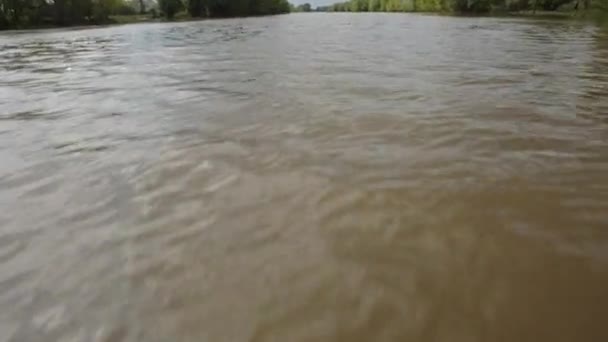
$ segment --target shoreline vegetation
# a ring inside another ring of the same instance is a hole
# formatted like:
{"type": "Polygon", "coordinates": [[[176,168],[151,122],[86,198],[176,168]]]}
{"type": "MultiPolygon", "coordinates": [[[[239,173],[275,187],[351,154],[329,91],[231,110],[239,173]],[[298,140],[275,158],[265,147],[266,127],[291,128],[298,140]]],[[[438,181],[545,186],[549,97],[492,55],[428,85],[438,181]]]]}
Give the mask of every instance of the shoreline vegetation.
{"type": "Polygon", "coordinates": [[[453,15],[478,15],[501,16],[532,17],[563,18],[595,18],[599,16],[605,18],[608,13],[608,0],[347,0],[349,1],[336,3],[332,5],[319,7],[315,11],[328,12],[396,12],[419,13],[433,13],[453,15]]]}
{"type": "Polygon", "coordinates": [[[551,18],[556,19],[593,19],[608,23],[608,0],[352,0],[314,8],[307,2],[296,7],[284,0],[0,0],[0,30],[13,29],[39,29],[65,27],[123,24],[174,21],[191,21],[205,19],[273,15],[294,12],[360,12],[419,13],[447,15],[551,18]]]}
{"type": "Polygon", "coordinates": [[[20,29],[80,26],[153,21],[213,18],[224,18],[281,14],[290,12],[291,6],[287,0],[0,0],[0,29],[20,29]]]}

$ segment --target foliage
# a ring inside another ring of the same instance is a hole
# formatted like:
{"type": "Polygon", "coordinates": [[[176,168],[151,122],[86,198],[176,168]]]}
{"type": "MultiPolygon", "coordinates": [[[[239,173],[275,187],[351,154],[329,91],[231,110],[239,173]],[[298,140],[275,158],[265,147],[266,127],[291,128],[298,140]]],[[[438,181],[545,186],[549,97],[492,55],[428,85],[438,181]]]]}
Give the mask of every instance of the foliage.
{"type": "Polygon", "coordinates": [[[110,14],[115,13],[120,6],[123,5],[120,0],[98,0],[93,2],[92,11],[92,18],[95,23],[100,23],[107,22],[110,14]]]}
{"type": "Polygon", "coordinates": [[[34,26],[44,26],[55,25],[60,26],[93,23],[101,23],[108,22],[110,14],[125,12],[131,12],[127,9],[128,5],[119,0],[14,0],[0,0],[0,28],[16,28],[34,26]]]}
{"type": "Polygon", "coordinates": [[[184,5],[181,0],[158,0],[158,5],[161,12],[166,18],[171,19],[174,17],[177,12],[183,9],[184,5]]]}
{"type": "Polygon", "coordinates": [[[600,9],[603,7],[602,11],[608,12],[608,0],[351,0],[346,2],[335,3],[331,6],[317,8],[317,10],[344,12],[438,12],[442,11],[465,13],[486,13],[492,11],[533,11],[537,10],[548,11],[555,11],[563,9],[572,11],[576,9],[600,9]]]}
{"type": "MultiPolygon", "coordinates": [[[[145,5],[144,0],[11,0],[0,0],[0,29],[39,26],[63,26],[83,24],[93,24],[106,23],[110,21],[110,15],[135,15],[137,11],[141,13],[145,12],[145,5]]],[[[290,9],[290,4],[285,0],[158,0],[158,9],[166,18],[171,19],[180,11],[186,10],[191,17],[225,17],[287,13],[290,9]]]]}
{"type": "Polygon", "coordinates": [[[295,8],[295,12],[311,12],[312,10],[312,6],[309,4],[311,3],[306,3],[299,5],[296,7],[295,8]]]}
{"type": "Polygon", "coordinates": [[[124,3],[116,7],[112,12],[113,15],[132,16],[137,14],[137,12],[134,7],[131,6],[124,3]]]}
{"type": "MultiPolygon", "coordinates": [[[[260,15],[287,13],[290,11],[290,4],[285,0],[187,0],[187,10],[191,17],[232,17],[237,16],[260,15]]],[[[168,0],[172,2],[177,0],[168,0]]]]}

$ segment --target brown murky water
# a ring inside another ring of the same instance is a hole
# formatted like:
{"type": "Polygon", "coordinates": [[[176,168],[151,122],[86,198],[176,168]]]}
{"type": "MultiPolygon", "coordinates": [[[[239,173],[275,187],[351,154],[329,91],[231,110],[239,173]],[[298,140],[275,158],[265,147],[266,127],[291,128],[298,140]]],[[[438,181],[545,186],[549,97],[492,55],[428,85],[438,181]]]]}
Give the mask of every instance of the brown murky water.
{"type": "Polygon", "coordinates": [[[307,14],[260,18],[0,34],[0,341],[152,341],[608,341],[608,34],[593,26],[577,23],[504,19],[390,15],[307,14]]]}

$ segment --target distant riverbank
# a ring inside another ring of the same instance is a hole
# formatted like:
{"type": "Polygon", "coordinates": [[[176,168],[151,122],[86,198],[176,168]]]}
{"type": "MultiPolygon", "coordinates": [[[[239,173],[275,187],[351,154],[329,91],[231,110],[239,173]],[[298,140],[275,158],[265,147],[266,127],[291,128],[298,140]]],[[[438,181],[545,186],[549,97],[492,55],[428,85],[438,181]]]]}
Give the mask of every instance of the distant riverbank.
{"type": "MultiPolygon", "coordinates": [[[[143,23],[183,22],[209,20],[223,18],[193,17],[184,12],[180,12],[170,19],[152,14],[120,15],[111,15],[105,20],[100,22],[80,23],[64,25],[44,24],[4,28],[0,29],[0,31],[13,30],[36,30],[83,27],[97,27],[143,23]]],[[[606,18],[606,13],[598,11],[539,11],[535,12],[529,11],[519,11],[513,12],[499,11],[487,13],[463,13],[447,12],[385,12],[396,14],[402,13],[426,15],[434,15],[460,17],[490,17],[499,18],[503,17],[541,19],[568,20],[592,20],[596,22],[604,22],[603,18],[606,18]]],[[[364,14],[373,12],[311,12],[311,14],[318,13],[341,13],[364,14]]],[[[240,17],[251,17],[249,16],[237,16],[240,17]]]]}
{"type": "Polygon", "coordinates": [[[606,17],[608,13],[608,4],[603,0],[347,0],[349,1],[334,3],[333,5],[317,7],[314,11],[323,12],[379,12],[402,13],[434,13],[450,15],[479,16],[490,16],[495,17],[510,16],[544,18],[579,18],[606,17]]]}
{"type": "Polygon", "coordinates": [[[117,24],[169,20],[191,20],[215,18],[241,17],[271,15],[289,13],[292,7],[286,0],[219,0],[212,2],[204,0],[159,0],[155,2],[153,8],[148,7],[145,0],[140,0],[138,5],[134,1],[120,0],[58,0],[50,2],[42,0],[0,1],[0,30],[13,29],[48,28],[117,24]]]}
{"type": "MultiPolygon", "coordinates": [[[[467,13],[445,12],[386,12],[395,14],[404,13],[426,15],[437,15],[459,17],[483,17],[496,18],[507,17],[520,18],[543,19],[568,20],[591,20],[599,18],[605,18],[607,14],[603,12],[590,10],[588,11],[515,11],[511,12],[505,11],[499,11],[487,13],[467,13]]],[[[162,18],[156,18],[146,15],[124,16],[111,16],[109,24],[127,24],[149,22],[193,21],[211,19],[209,18],[193,18],[184,13],[175,16],[173,19],[169,20],[162,18]]],[[[373,13],[371,12],[348,12],[346,13],[360,14],[373,13]]],[[[343,12],[315,12],[309,14],[320,13],[345,13],[343,12]]],[[[284,14],[297,14],[303,12],[292,12],[284,14]]]]}

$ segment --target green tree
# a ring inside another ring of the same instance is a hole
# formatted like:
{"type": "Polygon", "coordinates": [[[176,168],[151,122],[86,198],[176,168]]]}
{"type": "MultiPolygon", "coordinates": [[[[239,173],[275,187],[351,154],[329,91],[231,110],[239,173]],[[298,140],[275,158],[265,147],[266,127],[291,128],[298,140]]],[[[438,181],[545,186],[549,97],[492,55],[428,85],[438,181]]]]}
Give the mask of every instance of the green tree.
{"type": "Polygon", "coordinates": [[[110,14],[115,13],[117,8],[122,4],[119,0],[98,0],[94,2],[93,1],[92,12],[90,12],[90,7],[86,3],[81,7],[78,8],[79,13],[78,17],[86,17],[88,13],[92,13],[93,18],[95,22],[100,23],[107,22],[110,14]]]}
{"type": "Polygon", "coordinates": [[[297,12],[311,12],[312,8],[310,4],[309,3],[305,3],[297,6],[296,9],[297,12]]]}
{"type": "Polygon", "coordinates": [[[190,15],[191,16],[195,18],[200,17],[206,16],[207,14],[207,9],[208,5],[206,1],[207,0],[189,0],[187,5],[187,10],[190,15]]]}
{"type": "MultiPolygon", "coordinates": [[[[78,24],[103,23],[110,21],[110,15],[119,14],[126,15],[135,14],[135,7],[132,2],[126,4],[126,0],[0,0],[0,29],[26,27],[34,25],[53,25],[62,26],[78,24]]],[[[285,0],[158,0],[159,9],[166,18],[173,18],[177,12],[186,9],[191,17],[224,17],[286,13],[290,11],[290,4],[285,0]]],[[[145,11],[144,0],[130,0],[139,3],[139,12],[145,11]]]]}
{"type": "Polygon", "coordinates": [[[183,3],[179,0],[160,0],[158,1],[159,9],[163,15],[164,16],[168,19],[172,19],[179,10],[183,9],[183,3]]]}
{"type": "Polygon", "coordinates": [[[379,12],[381,8],[381,5],[380,0],[369,0],[368,3],[368,11],[373,12],[379,12]]]}

